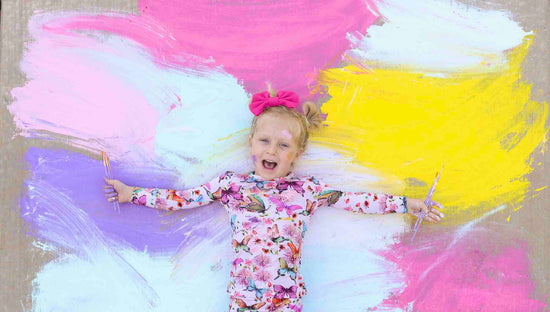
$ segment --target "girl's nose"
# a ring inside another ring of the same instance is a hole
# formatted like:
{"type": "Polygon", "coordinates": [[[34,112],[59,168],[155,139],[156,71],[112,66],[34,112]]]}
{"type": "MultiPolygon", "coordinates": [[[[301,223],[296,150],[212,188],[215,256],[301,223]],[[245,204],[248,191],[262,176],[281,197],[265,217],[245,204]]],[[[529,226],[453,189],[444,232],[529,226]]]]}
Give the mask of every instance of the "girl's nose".
{"type": "Polygon", "coordinates": [[[274,144],[270,144],[267,149],[267,152],[271,154],[275,154],[276,150],[276,145],[274,144]]]}

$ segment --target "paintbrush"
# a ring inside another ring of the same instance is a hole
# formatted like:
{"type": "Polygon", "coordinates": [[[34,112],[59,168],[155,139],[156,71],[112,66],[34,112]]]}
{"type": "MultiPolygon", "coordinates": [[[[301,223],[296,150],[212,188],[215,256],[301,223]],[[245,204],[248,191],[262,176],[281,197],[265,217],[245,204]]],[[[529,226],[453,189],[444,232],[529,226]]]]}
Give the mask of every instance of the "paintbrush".
{"type": "MultiPolygon", "coordinates": [[[[108,157],[106,153],[102,151],[101,152],[104,168],[105,174],[108,179],[113,179],[110,162],[108,157]]],[[[114,204],[115,211],[120,212],[120,208],[118,200],[118,197],[117,200],[113,201],[113,206],[114,204]]]]}
{"type": "MultiPolygon", "coordinates": [[[[424,202],[427,207],[429,208],[433,205],[432,198],[434,191],[435,193],[435,188],[441,175],[443,169],[443,165],[440,171],[436,173],[436,176],[433,182],[426,198],[424,202]]],[[[416,222],[414,227],[414,231],[413,235],[411,239],[411,243],[412,243],[416,235],[425,216],[424,211],[423,209],[419,214],[416,222]]]]}

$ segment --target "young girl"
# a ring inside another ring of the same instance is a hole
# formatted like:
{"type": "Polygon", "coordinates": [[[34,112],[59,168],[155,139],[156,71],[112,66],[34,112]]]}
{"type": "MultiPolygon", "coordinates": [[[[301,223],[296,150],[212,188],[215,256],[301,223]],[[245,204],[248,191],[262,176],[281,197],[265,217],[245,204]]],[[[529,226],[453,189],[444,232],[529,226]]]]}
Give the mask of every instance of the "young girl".
{"type": "Polygon", "coordinates": [[[429,222],[439,222],[444,215],[437,210],[426,207],[422,200],[382,194],[346,192],[334,189],[312,176],[300,177],[292,174],[292,168],[305,149],[308,139],[308,130],[319,127],[321,119],[318,109],[313,103],[303,103],[304,115],[295,110],[299,103],[298,97],[294,92],[280,91],[275,95],[265,92],[254,95],[249,108],[254,115],[248,142],[255,170],[245,175],[229,171],[196,188],[181,191],[130,187],[117,180],[105,180],[115,189],[107,194],[109,201],[129,202],[164,210],[187,209],[205,205],[220,200],[230,216],[233,238],[232,243],[234,258],[227,290],[231,297],[229,311],[302,311],[301,298],[307,293],[300,271],[302,241],[311,215],[320,207],[327,206],[356,212],[385,214],[390,213],[408,213],[417,215],[423,210],[429,222]]]}

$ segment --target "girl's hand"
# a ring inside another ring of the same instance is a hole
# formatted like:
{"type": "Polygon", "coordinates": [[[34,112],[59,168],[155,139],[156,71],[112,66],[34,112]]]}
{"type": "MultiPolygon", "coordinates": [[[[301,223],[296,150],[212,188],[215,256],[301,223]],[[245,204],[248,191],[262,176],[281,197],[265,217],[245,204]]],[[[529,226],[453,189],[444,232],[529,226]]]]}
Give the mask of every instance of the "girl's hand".
{"type": "Polygon", "coordinates": [[[108,185],[103,186],[105,190],[105,195],[109,202],[112,202],[116,200],[120,203],[130,202],[131,198],[134,188],[125,184],[118,180],[114,179],[109,179],[105,178],[105,180],[108,185]]]}
{"type": "Polygon", "coordinates": [[[424,200],[418,199],[407,198],[407,207],[408,213],[414,215],[418,217],[421,211],[424,211],[424,216],[425,220],[433,223],[437,223],[444,218],[444,214],[438,210],[433,208],[436,207],[440,209],[443,209],[443,206],[436,202],[432,201],[431,203],[431,207],[427,207],[424,202],[424,200]]]}

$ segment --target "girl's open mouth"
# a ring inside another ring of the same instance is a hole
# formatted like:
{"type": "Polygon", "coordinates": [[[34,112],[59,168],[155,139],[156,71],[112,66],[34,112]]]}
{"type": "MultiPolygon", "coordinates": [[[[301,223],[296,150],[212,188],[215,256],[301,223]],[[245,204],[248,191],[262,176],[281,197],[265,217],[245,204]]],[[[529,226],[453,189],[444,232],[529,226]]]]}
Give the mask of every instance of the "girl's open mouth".
{"type": "Polygon", "coordinates": [[[270,170],[274,169],[277,165],[277,163],[272,161],[267,160],[263,160],[262,163],[264,168],[270,170]]]}

